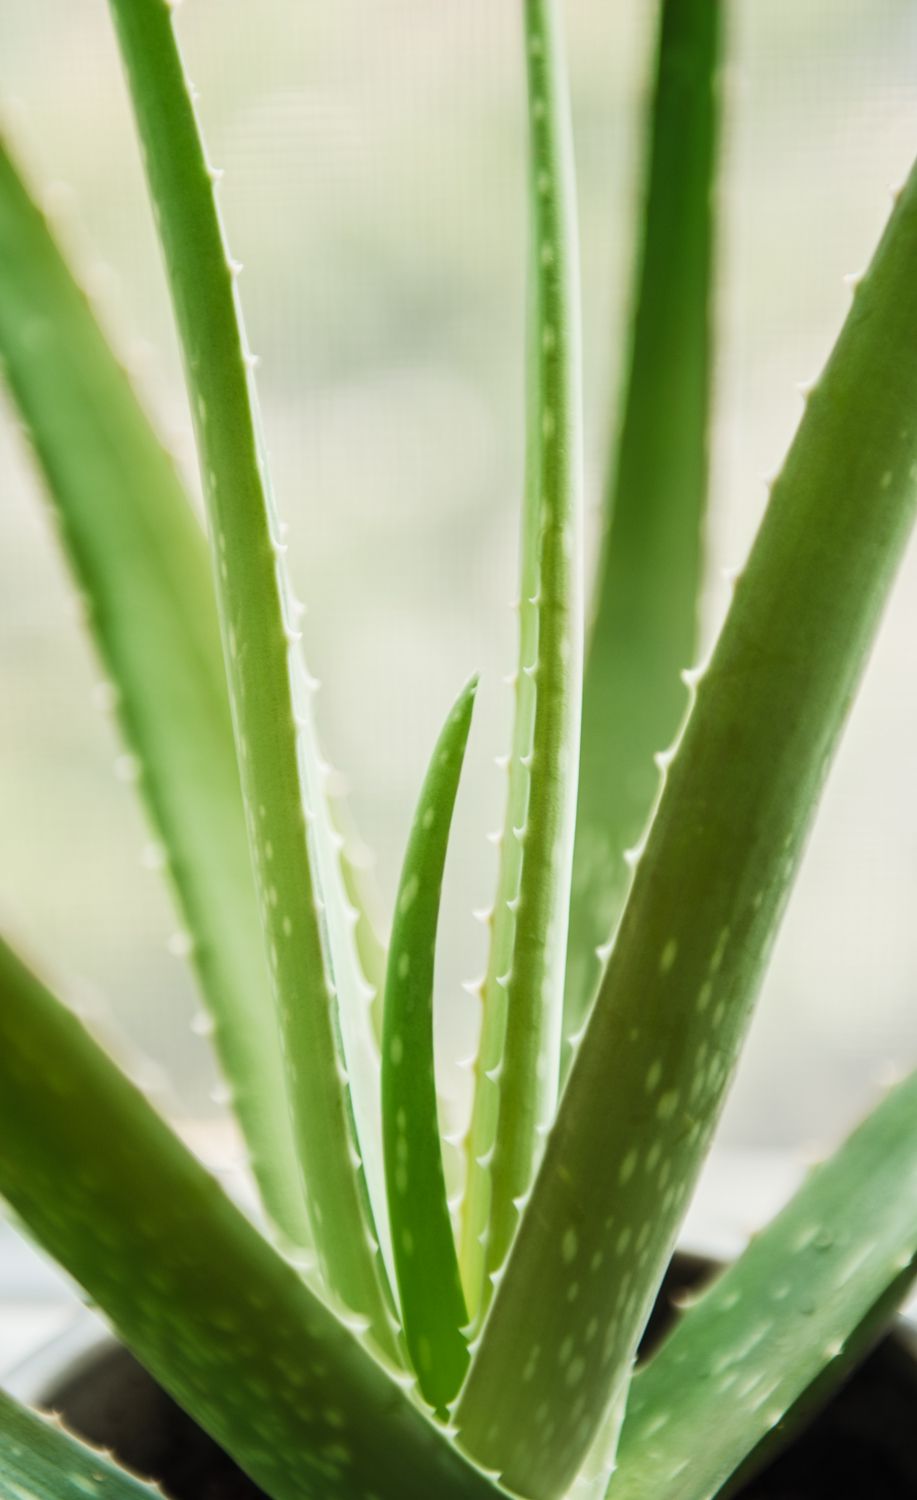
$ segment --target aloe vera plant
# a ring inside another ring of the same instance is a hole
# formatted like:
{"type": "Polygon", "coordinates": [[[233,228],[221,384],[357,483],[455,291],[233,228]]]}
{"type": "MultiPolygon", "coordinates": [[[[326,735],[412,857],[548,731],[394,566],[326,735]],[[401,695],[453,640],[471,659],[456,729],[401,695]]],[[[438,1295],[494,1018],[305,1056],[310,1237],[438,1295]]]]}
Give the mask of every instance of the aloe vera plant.
{"type": "MultiPolygon", "coordinates": [[[[799,426],[708,664],[692,666],[705,500],[722,9],[714,0],[661,0],[630,359],[590,627],[583,604],[581,409],[575,184],[559,0],[520,0],[520,56],[527,82],[530,222],[526,469],[521,527],[519,650],[508,786],[459,1224],[447,1199],[433,1041],[437,928],[452,817],[470,731],[476,679],[457,698],[434,749],[407,846],[387,950],[375,939],[327,779],[263,445],[235,274],[169,8],[162,0],[110,0],[163,249],[201,463],[210,557],[181,486],[8,152],[0,146],[0,350],[11,396],[34,445],[167,864],[262,1205],[252,1223],[27,963],[0,943],[0,1197],[37,1242],[68,1270],[143,1364],[274,1500],[607,1496],[609,1500],[706,1500],[747,1474],[839,1383],[893,1314],[917,1273],[917,1075],[899,1084],[634,1373],[635,1355],[717,1120],[810,823],[914,517],[917,494],[917,172],[897,194],[890,220],[799,426]]],[[[33,1500],[153,1494],[146,1482],[0,1394],[0,1490],[33,1500]]]]}

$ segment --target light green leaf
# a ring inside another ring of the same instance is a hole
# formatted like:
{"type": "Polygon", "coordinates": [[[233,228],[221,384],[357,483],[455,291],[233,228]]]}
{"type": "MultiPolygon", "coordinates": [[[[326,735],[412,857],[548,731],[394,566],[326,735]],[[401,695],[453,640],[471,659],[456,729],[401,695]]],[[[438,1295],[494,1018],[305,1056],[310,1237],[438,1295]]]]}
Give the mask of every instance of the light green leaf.
{"type": "Polygon", "coordinates": [[[582,660],[582,456],[578,255],[571,133],[560,16],[556,0],[525,0],[524,35],[528,74],[530,190],[530,260],[526,486],[522,526],[519,664],[507,804],[484,1000],[482,1037],[477,1061],[463,1222],[462,1269],[470,1314],[480,1320],[489,1302],[492,1282],[503,1266],[518,1219],[518,1199],[528,1191],[557,1099],[579,748],[582,660]]]}
{"type": "Polygon", "coordinates": [[[213,1020],[216,1046],[247,1141],[266,1208],[281,1229],[296,1242],[309,1239],[302,1188],[293,1142],[278,1031],[270,1009],[270,983],[253,883],[206,544],[177,477],[48,230],[0,140],[0,347],[7,380],[45,476],[66,551],[87,600],[88,623],[115,689],[120,725],[139,762],[140,784],[159,837],[193,946],[193,958],[213,1020]]]}
{"type": "MultiPolygon", "coordinates": [[[[299,649],[299,624],[285,575],[283,542],[264,462],[250,358],[244,341],[234,265],[227,256],[208,169],[167,6],[159,0],[111,0],[161,238],[186,367],[216,566],[216,589],[250,842],[289,1073],[296,1135],[307,1190],[314,1240],[327,1284],[352,1311],[367,1319],[378,1347],[397,1358],[390,1292],[379,1249],[372,1209],[385,1213],[385,1201],[370,1206],[361,1152],[379,1151],[378,1128],[358,1139],[340,1030],[351,1018],[338,1010],[335,986],[343,981],[345,945],[336,915],[339,888],[336,852],[328,848],[327,815],[322,796],[322,767],[314,742],[310,684],[299,649]]],[[[362,1017],[367,1038],[370,1024],[367,996],[362,1017]]]]}
{"type": "Polygon", "coordinates": [[[349,1500],[369,1492],[384,1500],[485,1500],[494,1494],[491,1484],[456,1453],[442,1433],[359,1344],[354,1336],[308,1288],[297,1271],[264,1240],[73,1017],[4,945],[0,945],[0,1193],[46,1251],[58,1260],[96,1302],[143,1365],[274,1500],[349,1500]]]}
{"type": "Polygon", "coordinates": [[[785,1209],[682,1318],[658,1354],[634,1379],[621,1438],[619,1467],[607,1491],[610,1500],[710,1500],[753,1452],[759,1463],[780,1440],[786,1421],[811,1399],[827,1400],[885,1324],[917,1275],[917,1073],[895,1089],[827,1163],[817,1168],[785,1209]]]}
{"type": "Polygon", "coordinates": [[[476,676],[462,691],[438,739],[422,789],[404,861],[397,897],[386,984],[382,1064],[382,1100],[386,1174],[395,1262],[405,1336],[423,1396],[443,1416],[462,1381],[469,1360],[463,1330],[467,1317],[446,1194],[436,1095],[433,1017],[435,944],[448,840],[470,726],[477,684],[476,676]]]}
{"type": "Polygon", "coordinates": [[[917,480],[917,175],[911,173],[823,375],[812,390],[709,666],[696,683],[696,698],[651,826],[604,980],[564,1093],[547,1150],[458,1408],[458,1422],[469,1451],[504,1474],[508,1487],[551,1500],[572,1481],[630,1365],[715,1124],[821,789],[913,521],[917,480]]]}
{"type": "Polygon", "coordinates": [[[353,926],[353,939],[364,981],[364,1000],[371,989],[370,1008],[370,1032],[378,1049],[381,1045],[384,1004],[384,986],[387,958],[387,946],[382,934],[385,928],[374,870],[375,857],[359,836],[343,789],[335,787],[333,783],[325,788],[330,817],[336,834],[335,843],[339,846],[341,869],[347,900],[353,926]]]}
{"type": "Polygon", "coordinates": [[[630,873],[623,855],[640,837],[659,785],[653,755],[671,742],[684,711],[685,693],[678,673],[694,659],[708,473],[707,451],[712,359],[711,295],[714,230],[714,186],[719,130],[718,62],[726,7],[710,0],[664,0],[661,4],[654,93],[649,121],[646,197],[635,289],[632,341],[618,445],[609,481],[584,685],[582,739],[565,1005],[565,1034],[569,1038],[580,1031],[599,983],[605,950],[624,904],[630,873]]]}
{"type": "Polygon", "coordinates": [[[52,1419],[43,1418],[23,1407],[0,1390],[0,1491],[7,1500],[87,1500],[88,1495],[97,1500],[162,1500],[162,1491],[123,1470],[108,1457],[76,1439],[52,1419]]]}

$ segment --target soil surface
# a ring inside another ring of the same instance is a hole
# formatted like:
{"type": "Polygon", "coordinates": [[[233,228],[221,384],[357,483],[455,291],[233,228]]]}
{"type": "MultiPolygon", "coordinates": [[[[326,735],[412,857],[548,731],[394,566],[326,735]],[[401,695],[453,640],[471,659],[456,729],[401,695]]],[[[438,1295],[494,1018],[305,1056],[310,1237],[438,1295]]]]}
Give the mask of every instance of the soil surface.
{"type": "MultiPolygon", "coordinates": [[[[917,1495],[917,1359],[894,1335],[884,1340],[815,1420],[792,1440],[771,1464],[735,1492],[730,1500],[914,1500],[917,1495]]],[[[90,1370],[49,1392],[46,1404],[61,1412],[67,1424],[94,1444],[111,1448],[133,1471],[157,1479],[172,1500],[264,1500],[263,1494],[220,1448],[199,1429],[124,1350],[114,1348],[98,1358],[90,1370]]],[[[643,1352],[651,1351],[676,1315],[678,1295],[696,1286],[708,1271],[703,1262],[680,1256],[669,1273],[644,1341],[643,1352]]]]}

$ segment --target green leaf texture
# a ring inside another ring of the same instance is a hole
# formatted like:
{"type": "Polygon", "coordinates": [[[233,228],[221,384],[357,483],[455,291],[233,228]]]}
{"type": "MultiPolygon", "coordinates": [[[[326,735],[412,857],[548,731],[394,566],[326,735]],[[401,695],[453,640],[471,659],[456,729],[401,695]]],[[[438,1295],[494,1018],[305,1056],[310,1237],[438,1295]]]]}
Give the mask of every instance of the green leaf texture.
{"type": "Polygon", "coordinates": [[[389,1377],[284,1259],[262,1238],[73,1017],[5,946],[0,946],[0,1192],[40,1245],[62,1265],[98,1304],[126,1345],[182,1405],[275,1500],[348,1500],[371,1493],[383,1500],[484,1500],[495,1493],[489,1482],[468,1464],[413,1402],[409,1391],[389,1377]]]}
{"type": "Polygon", "coordinates": [[[650,116],[646,199],[636,279],[632,343],[617,450],[609,480],[584,684],[582,739],[565,1005],[566,1037],[579,1033],[599,984],[606,948],[624,904],[630,873],[623,856],[642,834],[659,784],[653,754],[672,741],[684,711],[685,695],[679,672],[695,658],[698,595],[702,574],[702,534],[708,483],[707,447],[712,365],[711,295],[714,241],[714,186],[719,130],[718,65],[726,6],[706,0],[665,0],[661,7],[654,94],[650,116]]]}
{"type": "Polygon", "coordinates": [[[917,176],[903,190],[823,375],[808,395],[804,416],[769,504],[709,666],[696,683],[696,699],[664,786],[600,992],[566,1087],[547,1151],[457,1410],[463,1440],[480,1461],[502,1472],[509,1487],[548,1500],[569,1485],[627,1373],[713,1130],[815,807],[913,520],[917,474],[917,176]]]}
{"type": "Polygon", "coordinates": [[[476,1073],[463,1226],[463,1275],[471,1317],[482,1317],[518,1222],[518,1201],[528,1190],[557,1101],[579,747],[583,634],[582,605],[582,456],[578,255],[571,133],[559,7],[554,0],[525,0],[524,31],[528,76],[530,187],[530,286],[526,490],[522,528],[519,665],[508,795],[476,1073]]]}
{"type": "Polygon", "coordinates": [[[7,1500],[86,1500],[89,1495],[95,1500],[162,1500],[162,1491],[124,1471],[107,1456],[79,1441],[52,1419],[43,1418],[21,1406],[0,1391],[0,1491],[7,1500]]]}
{"type": "Polygon", "coordinates": [[[271,1014],[270,985],[253,882],[206,543],[169,457],[163,450],[23,182],[0,140],[0,349],[9,386],[44,474],[65,549],[84,594],[94,640],[116,690],[119,723],[138,761],[140,785],[159,836],[193,947],[193,958],[214,1023],[214,1038],[267,1210],[293,1241],[308,1240],[303,1193],[292,1134],[278,1030],[271,1014]]]}
{"type": "MultiPolygon", "coordinates": [[[[235,267],[227,256],[213,188],[173,30],[171,11],[158,0],[111,0],[141,141],[184,355],[214,552],[216,588],[251,849],[286,1056],[296,1130],[315,1243],[325,1281],[349,1309],[366,1319],[378,1347],[398,1358],[390,1292],[379,1248],[354,1119],[336,993],[341,953],[340,926],[333,921],[332,857],[323,840],[322,769],[312,739],[311,686],[300,654],[298,621],[285,575],[284,546],[265,469],[251,366],[242,329],[235,267]]],[[[379,1151],[378,1127],[362,1137],[368,1149],[379,1151]]],[[[368,995],[363,1004],[364,1033],[370,1033],[368,995]]]]}
{"type": "Polygon", "coordinates": [[[619,1468],[607,1492],[610,1500],[711,1500],[753,1451],[760,1461],[782,1434],[776,1429],[809,1393],[824,1401],[849,1374],[864,1347],[877,1336],[917,1275],[917,1073],[896,1088],[827,1163],[817,1168],[783,1211],[682,1318],[658,1354],[633,1380],[620,1446],[619,1468]]]}
{"type": "Polygon", "coordinates": [[[382,1099],[386,1173],[395,1262],[405,1336],[423,1396],[442,1416],[459,1388],[469,1361],[463,1330],[467,1317],[446,1193],[436,1095],[433,1015],[435,947],[441,892],[450,828],[470,726],[477,684],[476,677],[464,688],[439,736],[422,789],[404,861],[396,903],[385,995],[382,1073],[382,1099]]]}

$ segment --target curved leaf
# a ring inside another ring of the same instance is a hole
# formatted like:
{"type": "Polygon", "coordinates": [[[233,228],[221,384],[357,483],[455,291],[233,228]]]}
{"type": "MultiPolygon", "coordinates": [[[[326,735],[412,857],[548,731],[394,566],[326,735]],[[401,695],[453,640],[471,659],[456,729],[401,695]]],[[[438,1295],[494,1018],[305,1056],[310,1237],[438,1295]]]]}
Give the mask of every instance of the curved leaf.
{"type": "Polygon", "coordinates": [[[477,684],[476,676],[463,690],[439,736],[422,789],[404,861],[396,903],[386,983],[382,1065],[382,1097],[385,1162],[395,1263],[405,1337],[423,1395],[442,1415],[457,1391],[469,1362],[462,1329],[467,1317],[446,1193],[436,1097],[433,1023],[434,959],[441,890],[451,823],[470,726],[477,684]]]}
{"type": "Polygon", "coordinates": [[[141,769],[140,785],[159,836],[192,944],[192,955],[214,1023],[214,1039],[268,1213],[294,1242],[307,1242],[309,1233],[292,1131],[278,1030],[270,1010],[270,983],[252,877],[207,548],[172,462],[161,446],[33,201],[0,139],[0,353],[11,392],[31,438],[60,524],[61,539],[87,600],[92,635],[114,684],[120,725],[141,769]]]}
{"type": "Polygon", "coordinates": [[[682,1317],[661,1350],[633,1380],[621,1439],[619,1467],[608,1489],[609,1500],[710,1500],[753,1452],[758,1464],[766,1459],[799,1404],[816,1395],[823,1402],[847,1377],[866,1346],[879,1335],[917,1275],[917,1074],[913,1075],[891,1093],[827,1163],[817,1168],[778,1217],[753,1240],[746,1251],[682,1317]]]}

